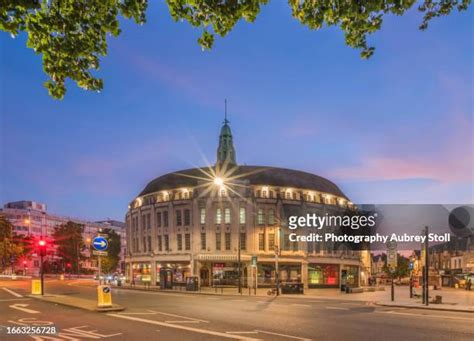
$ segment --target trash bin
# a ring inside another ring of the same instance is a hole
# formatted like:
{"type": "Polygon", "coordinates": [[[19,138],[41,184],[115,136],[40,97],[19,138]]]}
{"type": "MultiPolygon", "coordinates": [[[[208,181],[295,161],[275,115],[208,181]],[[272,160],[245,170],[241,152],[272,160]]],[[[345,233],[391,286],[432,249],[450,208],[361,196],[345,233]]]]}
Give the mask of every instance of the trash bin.
{"type": "Polygon", "coordinates": [[[197,291],[199,290],[198,277],[196,276],[192,276],[190,277],[186,277],[186,291],[197,291]]]}
{"type": "Polygon", "coordinates": [[[281,288],[282,295],[283,294],[303,294],[304,292],[304,287],[303,283],[294,283],[289,282],[285,283],[282,283],[281,288]]]}

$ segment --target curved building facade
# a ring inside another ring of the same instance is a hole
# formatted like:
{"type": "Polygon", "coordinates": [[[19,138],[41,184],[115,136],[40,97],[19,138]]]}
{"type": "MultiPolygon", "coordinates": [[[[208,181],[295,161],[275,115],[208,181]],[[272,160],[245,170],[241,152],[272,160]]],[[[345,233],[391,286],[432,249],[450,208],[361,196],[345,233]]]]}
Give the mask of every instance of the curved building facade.
{"type": "Polygon", "coordinates": [[[359,252],[341,249],[337,250],[334,245],[320,243],[290,242],[287,220],[289,216],[309,213],[326,214],[342,214],[354,208],[352,203],[334,183],[317,175],[295,170],[272,167],[238,165],[229,122],[225,120],[221,129],[216,165],[208,167],[189,169],[163,175],[151,181],[130,204],[126,215],[128,252],[126,258],[127,278],[137,284],[146,282],[166,288],[184,284],[187,277],[197,276],[201,286],[225,285],[237,285],[240,274],[242,286],[274,286],[277,267],[279,279],[283,282],[302,282],[307,287],[338,287],[342,285],[358,286],[366,280],[359,252]]]}

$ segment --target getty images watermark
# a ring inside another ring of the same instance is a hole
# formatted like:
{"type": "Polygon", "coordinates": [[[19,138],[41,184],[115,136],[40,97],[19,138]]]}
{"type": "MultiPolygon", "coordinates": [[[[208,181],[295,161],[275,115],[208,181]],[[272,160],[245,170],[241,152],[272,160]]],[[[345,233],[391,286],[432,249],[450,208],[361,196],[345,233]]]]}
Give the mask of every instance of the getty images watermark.
{"type": "MultiPolygon", "coordinates": [[[[357,244],[364,243],[378,243],[397,242],[408,243],[413,242],[420,243],[424,243],[427,237],[419,232],[415,233],[400,232],[386,233],[380,233],[376,231],[378,224],[377,219],[379,213],[348,215],[332,215],[327,213],[323,215],[319,215],[315,213],[312,213],[300,216],[293,215],[288,218],[288,228],[293,231],[297,229],[305,229],[306,234],[303,232],[299,233],[293,232],[288,235],[290,242],[320,242],[343,243],[353,243],[357,244]],[[324,229],[332,229],[324,233],[319,233],[324,229]],[[319,231],[310,233],[311,229],[319,231]]],[[[428,233],[428,242],[450,242],[450,232],[443,233],[428,233]]]]}

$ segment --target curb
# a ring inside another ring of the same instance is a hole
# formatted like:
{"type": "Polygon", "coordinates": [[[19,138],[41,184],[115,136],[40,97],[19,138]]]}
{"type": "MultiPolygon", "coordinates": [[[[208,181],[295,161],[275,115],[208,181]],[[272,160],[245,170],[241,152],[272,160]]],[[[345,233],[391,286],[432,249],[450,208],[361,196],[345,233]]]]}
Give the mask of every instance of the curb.
{"type": "Polygon", "coordinates": [[[65,302],[59,302],[48,300],[47,297],[57,297],[57,295],[45,295],[46,298],[34,295],[27,295],[27,297],[33,298],[44,302],[56,304],[64,306],[67,306],[76,308],[93,312],[101,312],[122,311],[126,308],[120,305],[114,304],[113,303],[112,307],[98,307],[90,308],[79,305],[73,303],[65,302]]]}
{"type": "Polygon", "coordinates": [[[379,306],[390,307],[398,308],[417,309],[429,310],[438,311],[459,312],[464,313],[474,313],[474,310],[459,309],[447,308],[440,308],[432,306],[411,306],[398,304],[386,304],[378,302],[374,302],[375,305],[379,306]]]}

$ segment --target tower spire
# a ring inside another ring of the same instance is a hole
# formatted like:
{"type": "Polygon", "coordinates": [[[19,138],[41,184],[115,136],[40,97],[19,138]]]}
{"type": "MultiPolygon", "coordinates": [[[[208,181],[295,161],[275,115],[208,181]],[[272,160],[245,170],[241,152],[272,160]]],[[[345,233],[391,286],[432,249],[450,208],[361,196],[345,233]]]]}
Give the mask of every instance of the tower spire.
{"type": "Polygon", "coordinates": [[[225,99],[225,106],[224,110],[225,118],[220,133],[219,140],[219,144],[217,152],[217,164],[222,164],[226,163],[236,165],[235,149],[233,145],[233,139],[232,134],[227,117],[227,99],[225,99]]]}
{"type": "Polygon", "coordinates": [[[225,99],[225,117],[224,124],[230,123],[229,122],[227,119],[227,99],[225,99]]]}

